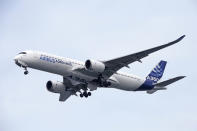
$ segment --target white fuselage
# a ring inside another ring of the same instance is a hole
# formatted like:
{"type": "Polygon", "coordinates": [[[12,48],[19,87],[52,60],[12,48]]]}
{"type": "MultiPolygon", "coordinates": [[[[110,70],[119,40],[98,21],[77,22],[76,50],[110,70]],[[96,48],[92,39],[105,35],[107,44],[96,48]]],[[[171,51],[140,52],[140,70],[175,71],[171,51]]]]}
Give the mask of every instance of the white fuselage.
{"type": "MultiPolygon", "coordinates": [[[[80,82],[84,80],[84,81],[88,82],[88,85],[90,89],[94,90],[96,86],[92,85],[91,81],[97,78],[91,71],[85,72],[87,73],[80,72],[74,69],[84,68],[85,66],[84,62],[79,61],[53,55],[41,52],[35,51],[25,51],[29,53],[25,54],[20,54],[15,57],[20,63],[25,65],[28,67],[39,70],[60,75],[66,77],[70,76],[71,79],[75,82],[80,82]]],[[[140,87],[145,81],[144,79],[140,79],[140,78],[133,75],[131,75],[120,73],[117,72],[109,78],[109,79],[112,84],[111,86],[106,88],[114,88],[129,91],[134,91],[140,87]]]]}

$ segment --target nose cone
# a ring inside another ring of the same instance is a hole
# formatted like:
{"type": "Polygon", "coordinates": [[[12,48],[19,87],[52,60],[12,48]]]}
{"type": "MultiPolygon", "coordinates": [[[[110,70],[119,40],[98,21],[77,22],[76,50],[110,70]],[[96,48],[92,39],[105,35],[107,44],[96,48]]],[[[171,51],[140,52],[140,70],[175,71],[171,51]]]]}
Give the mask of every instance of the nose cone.
{"type": "Polygon", "coordinates": [[[15,64],[19,66],[20,67],[23,65],[18,61],[20,60],[20,56],[18,55],[14,57],[15,64]]]}
{"type": "Polygon", "coordinates": [[[19,56],[18,55],[14,57],[14,60],[15,62],[19,60],[19,56]]]}

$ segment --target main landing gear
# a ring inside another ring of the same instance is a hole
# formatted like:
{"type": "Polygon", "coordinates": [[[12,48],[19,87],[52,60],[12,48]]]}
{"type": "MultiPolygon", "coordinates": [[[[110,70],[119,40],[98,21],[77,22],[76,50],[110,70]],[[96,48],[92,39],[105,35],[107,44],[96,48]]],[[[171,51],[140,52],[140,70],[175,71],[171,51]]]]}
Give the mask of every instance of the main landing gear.
{"type": "Polygon", "coordinates": [[[91,96],[91,92],[84,91],[84,92],[80,94],[81,99],[83,96],[86,98],[89,96],[91,96]]]}
{"type": "Polygon", "coordinates": [[[98,78],[98,82],[101,88],[102,87],[106,87],[111,86],[111,82],[109,82],[105,80],[104,79],[102,75],[99,75],[98,78]]]}

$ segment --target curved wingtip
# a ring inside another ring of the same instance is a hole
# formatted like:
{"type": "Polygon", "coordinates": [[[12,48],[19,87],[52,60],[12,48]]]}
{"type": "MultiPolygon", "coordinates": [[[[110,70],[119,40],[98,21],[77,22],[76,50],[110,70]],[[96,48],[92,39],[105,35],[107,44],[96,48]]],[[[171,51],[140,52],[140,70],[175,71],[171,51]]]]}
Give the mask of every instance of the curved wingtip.
{"type": "Polygon", "coordinates": [[[175,40],[169,43],[171,44],[171,45],[179,42],[187,35],[184,35],[182,36],[176,40],[175,40]]]}
{"type": "Polygon", "coordinates": [[[182,40],[186,35],[185,35],[181,36],[181,37],[177,39],[178,42],[182,40]]]}
{"type": "Polygon", "coordinates": [[[187,76],[181,76],[177,77],[178,79],[182,79],[186,77],[187,76]]]}
{"type": "Polygon", "coordinates": [[[187,76],[181,76],[181,78],[185,78],[187,76]]]}

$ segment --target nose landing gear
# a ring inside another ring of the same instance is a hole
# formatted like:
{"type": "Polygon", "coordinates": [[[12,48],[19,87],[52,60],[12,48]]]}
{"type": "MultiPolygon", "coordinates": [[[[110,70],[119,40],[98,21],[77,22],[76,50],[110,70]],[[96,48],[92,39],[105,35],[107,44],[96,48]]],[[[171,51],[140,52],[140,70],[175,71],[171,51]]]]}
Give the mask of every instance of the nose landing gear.
{"type": "Polygon", "coordinates": [[[25,66],[24,70],[25,68],[24,75],[27,75],[29,73],[26,67],[25,66]]]}
{"type": "Polygon", "coordinates": [[[24,71],[24,73],[26,76],[29,72],[28,71],[24,71]]]}

